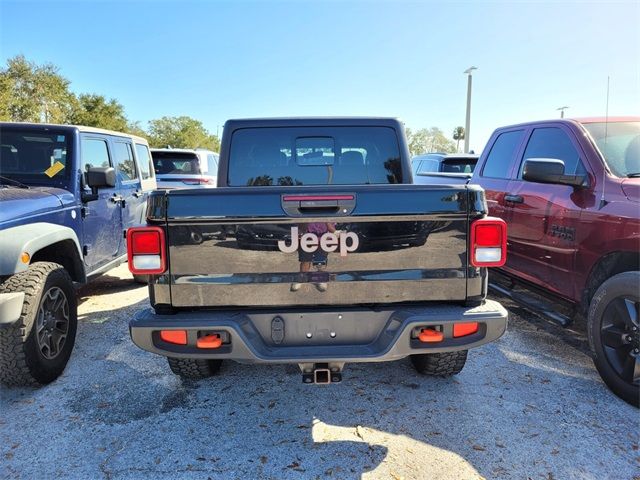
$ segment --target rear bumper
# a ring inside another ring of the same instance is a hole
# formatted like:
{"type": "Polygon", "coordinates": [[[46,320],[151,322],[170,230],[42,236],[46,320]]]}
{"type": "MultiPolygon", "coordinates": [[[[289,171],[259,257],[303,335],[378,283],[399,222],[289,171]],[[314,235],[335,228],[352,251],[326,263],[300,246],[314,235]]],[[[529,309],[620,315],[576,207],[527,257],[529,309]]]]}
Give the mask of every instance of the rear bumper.
{"type": "Polygon", "coordinates": [[[12,293],[0,293],[0,326],[13,324],[20,318],[24,299],[24,292],[14,292],[12,293]]]}
{"type": "Polygon", "coordinates": [[[186,358],[230,359],[243,363],[287,363],[364,362],[393,361],[412,354],[445,352],[474,348],[498,339],[505,332],[507,324],[507,312],[498,302],[487,300],[483,305],[471,308],[448,304],[438,304],[397,309],[377,310],[359,308],[305,311],[301,310],[273,311],[209,311],[181,312],[174,315],[156,315],[152,309],[141,311],[130,323],[130,332],[133,342],[139,347],[150,352],[169,357],[186,358]],[[445,339],[438,343],[421,343],[415,336],[416,329],[429,326],[441,328],[445,339]],[[195,346],[199,334],[219,333],[225,342],[218,349],[200,349],[195,346]],[[187,330],[187,345],[177,345],[164,342],[160,337],[160,330],[187,330]],[[479,328],[476,333],[454,339],[452,333],[454,323],[478,322],[479,328]],[[284,338],[278,340],[272,329],[275,316],[284,322],[284,338]]]}

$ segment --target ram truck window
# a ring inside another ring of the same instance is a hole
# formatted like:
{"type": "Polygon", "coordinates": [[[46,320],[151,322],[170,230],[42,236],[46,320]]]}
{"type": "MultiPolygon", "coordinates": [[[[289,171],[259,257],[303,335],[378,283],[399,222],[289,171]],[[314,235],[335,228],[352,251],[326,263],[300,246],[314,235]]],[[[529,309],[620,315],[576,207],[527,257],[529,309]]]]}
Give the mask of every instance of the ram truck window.
{"type": "Polygon", "coordinates": [[[506,228],[502,220],[488,218],[483,190],[472,186],[412,185],[409,154],[402,124],[395,119],[371,118],[229,120],[225,125],[219,162],[218,188],[157,191],[151,195],[145,227],[128,229],[129,266],[135,274],[148,274],[151,306],[130,322],[131,339],[141,348],[166,357],[173,372],[186,378],[214,375],[224,359],[247,363],[298,363],[305,383],[330,383],[340,381],[345,363],[386,361],[409,357],[422,374],[453,375],[463,368],[468,350],[499,338],[506,330],[507,314],[499,303],[486,299],[488,267],[504,264],[506,251],[506,228]]]}

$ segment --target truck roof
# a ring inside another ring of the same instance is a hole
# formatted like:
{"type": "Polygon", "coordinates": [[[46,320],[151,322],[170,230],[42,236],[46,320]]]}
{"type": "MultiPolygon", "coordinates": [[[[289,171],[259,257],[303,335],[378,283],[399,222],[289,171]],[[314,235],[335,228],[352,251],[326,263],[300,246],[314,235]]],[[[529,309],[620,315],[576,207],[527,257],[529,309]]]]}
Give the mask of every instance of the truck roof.
{"type": "Polygon", "coordinates": [[[640,121],[640,117],[636,116],[612,116],[606,117],[602,116],[600,117],[565,118],[558,118],[543,120],[539,120],[519,123],[500,127],[495,130],[502,130],[516,127],[520,127],[551,123],[564,123],[572,125],[590,123],[603,123],[607,120],[609,123],[622,122],[633,122],[640,121]]]}
{"type": "Polygon", "coordinates": [[[81,132],[94,133],[116,136],[125,136],[146,143],[148,143],[146,139],[133,134],[86,126],[79,125],[59,124],[25,122],[0,122],[0,128],[11,126],[22,126],[46,128],[53,128],[67,130],[77,130],[81,132]]]}
{"type": "Polygon", "coordinates": [[[269,127],[292,126],[387,126],[393,128],[401,128],[403,123],[400,119],[393,117],[313,117],[288,117],[266,118],[255,118],[233,119],[227,120],[224,128],[269,127]]]}

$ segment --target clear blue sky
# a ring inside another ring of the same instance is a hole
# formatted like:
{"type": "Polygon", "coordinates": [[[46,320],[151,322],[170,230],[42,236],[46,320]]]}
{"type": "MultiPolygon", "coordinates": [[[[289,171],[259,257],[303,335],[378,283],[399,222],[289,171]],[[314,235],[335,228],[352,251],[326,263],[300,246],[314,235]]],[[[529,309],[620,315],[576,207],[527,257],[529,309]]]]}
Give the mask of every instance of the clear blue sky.
{"type": "Polygon", "coordinates": [[[122,102],[130,119],[143,122],[166,115],[189,115],[201,120],[213,133],[227,118],[253,116],[314,115],[372,115],[399,116],[412,128],[439,126],[448,136],[456,125],[464,125],[467,67],[475,65],[472,112],[471,147],[480,150],[495,127],[514,122],[558,116],[557,107],[569,105],[568,116],[604,115],[607,75],[611,76],[610,114],[639,114],[640,108],[640,1],[615,2],[498,2],[482,4],[471,2],[324,2],[320,3],[144,1],[130,2],[43,2],[0,0],[0,59],[4,63],[8,57],[21,53],[37,63],[51,62],[59,66],[62,74],[72,81],[73,91],[103,94],[122,102]]]}

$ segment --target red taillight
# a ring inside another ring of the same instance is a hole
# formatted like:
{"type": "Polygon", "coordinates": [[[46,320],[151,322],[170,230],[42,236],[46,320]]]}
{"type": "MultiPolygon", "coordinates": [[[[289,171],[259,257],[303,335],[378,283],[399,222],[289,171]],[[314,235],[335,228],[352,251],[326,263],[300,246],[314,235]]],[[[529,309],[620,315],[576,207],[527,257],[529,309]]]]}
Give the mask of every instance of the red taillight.
{"type": "Polygon", "coordinates": [[[477,332],[479,328],[479,324],[476,322],[470,322],[468,323],[458,323],[453,325],[453,337],[460,337],[469,335],[473,334],[477,332]]]}
{"type": "Polygon", "coordinates": [[[475,221],[471,224],[470,245],[470,262],[472,266],[479,267],[497,267],[502,266],[506,263],[507,250],[506,246],[507,242],[507,225],[502,219],[493,217],[487,217],[475,221]]]}
{"type": "Polygon", "coordinates": [[[173,344],[182,345],[187,345],[187,334],[186,330],[161,330],[160,333],[160,338],[165,342],[173,344]]]}
{"type": "Polygon", "coordinates": [[[162,274],[166,269],[165,246],[165,239],[164,230],[159,227],[151,226],[147,227],[135,227],[127,229],[127,250],[129,269],[133,274],[162,274]]]}
{"type": "Polygon", "coordinates": [[[161,246],[160,241],[160,236],[161,232],[155,231],[134,231],[131,235],[131,246],[134,254],[159,254],[161,246]]]}

